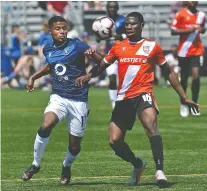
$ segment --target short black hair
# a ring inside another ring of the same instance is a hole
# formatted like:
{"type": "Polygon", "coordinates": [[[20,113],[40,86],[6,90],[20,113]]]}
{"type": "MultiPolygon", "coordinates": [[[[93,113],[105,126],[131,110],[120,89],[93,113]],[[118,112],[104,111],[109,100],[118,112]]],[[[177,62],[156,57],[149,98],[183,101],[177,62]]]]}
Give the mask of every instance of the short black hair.
{"type": "Polygon", "coordinates": [[[58,22],[66,22],[67,24],[67,22],[63,17],[59,16],[54,16],[50,18],[48,22],[49,29],[50,28],[52,28],[53,24],[53,23],[58,22]]]}
{"type": "Polygon", "coordinates": [[[116,1],[107,1],[107,3],[106,7],[108,8],[109,4],[111,3],[115,3],[116,8],[118,11],[119,7],[118,2],[116,1]]]}
{"type": "Polygon", "coordinates": [[[126,17],[134,17],[136,18],[141,22],[139,23],[144,25],[144,19],[142,14],[138,12],[133,12],[129,13],[126,17]]]}

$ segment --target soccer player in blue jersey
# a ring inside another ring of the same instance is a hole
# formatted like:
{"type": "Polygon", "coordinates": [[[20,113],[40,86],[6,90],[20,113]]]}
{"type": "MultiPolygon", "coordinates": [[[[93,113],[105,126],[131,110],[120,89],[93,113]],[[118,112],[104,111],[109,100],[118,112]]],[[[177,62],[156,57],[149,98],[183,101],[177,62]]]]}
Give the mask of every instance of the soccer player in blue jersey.
{"type": "MultiPolygon", "coordinates": [[[[106,40],[106,49],[105,53],[107,54],[115,42],[115,40],[123,40],[127,37],[125,33],[125,17],[122,15],[120,15],[118,14],[119,6],[117,1],[108,1],[107,4],[107,13],[110,18],[115,22],[116,30],[116,34],[110,39],[106,40]]],[[[109,78],[109,95],[112,106],[112,108],[114,108],[115,102],[117,95],[117,62],[115,65],[115,63],[106,69],[106,72],[109,78]]]]}
{"type": "Polygon", "coordinates": [[[35,80],[47,74],[51,74],[52,80],[52,90],[49,102],[45,110],[42,124],[37,133],[34,145],[34,159],[31,166],[27,170],[23,172],[21,178],[26,181],[31,179],[33,175],[39,172],[41,159],[53,128],[54,128],[57,123],[67,117],[68,119],[69,145],[67,149],[67,153],[62,166],[61,180],[60,183],[64,185],[68,184],[70,182],[71,174],[71,165],[76,160],[81,149],[81,140],[84,133],[89,112],[88,102],[88,84],[86,84],[82,87],[76,87],[74,86],[76,78],[85,74],[86,74],[85,67],[85,59],[84,52],[90,48],[87,44],[77,38],[73,39],[67,38],[68,29],[66,20],[63,17],[55,16],[49,19],[49,31],[53,39],[54,43],[53,45],[46,45],[43,49],[43,53],[48,63],[41,69],[30,77],[26,87],[28,92],[31,92],[35,89],[34,84],[35,80]]]}

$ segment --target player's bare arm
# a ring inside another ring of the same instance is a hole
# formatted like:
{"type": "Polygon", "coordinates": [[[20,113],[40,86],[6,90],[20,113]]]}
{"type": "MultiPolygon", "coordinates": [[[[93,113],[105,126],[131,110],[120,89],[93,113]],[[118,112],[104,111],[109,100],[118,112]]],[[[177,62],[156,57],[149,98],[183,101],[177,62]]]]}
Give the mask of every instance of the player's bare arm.
{"type": "Polygon", "coordinates": [[[187,29],[171,29],[171,35],[175,35],[188,34],[193,32],[199,29],[197,28],[199,27],[193,27],[195,26],[191,27],[187,29]]]}
{"type": "Polygon", "coordinates": [[[199,32],[203,34],[206,32],[205,28],[205,24],[201,25],[198,27],[199,32]]]}
{"type": "Polygon", "coordinates": [[[192,108],[195,113],[199,112],[199,105],[191,100],[189,99],[188,98],[181,85],[177,76],[172,68],[170,68],[169,64],[166,62],[165,64],[161,65],[161,69],[162,68],[164,72],[164,76],[168,79],[170,83],[175,90],[189,108],[192,108]]]}
{"type": "MultiPolygon", "coordinates": [[[[98,76],[110,65],[106,63],[102,60],[101,61],[102,62],[97,62],[98,64],[93,67],[89,72],[89,73],[83,76],[81,76],[76,79],[75,86],[80,87],[82,87],[84,84],[85,83],[90,81],[90,79],[98,76]]],[[[100,61],[100,56],[101,57],[99,54],[93,53],[90,57],[95,61],[100,61]]]]}
{"type": "Polygon", "coordinates": [[[46,64],[44,67],[30,77],[28,81],[26,86],[27,92],[31,92],[34,91],[35,87],[34,86],[34,81],[37,79],[41,78],[41,77],[46,75],[49,74],[50,74],[51,69],[49,64],[46,64]]]}

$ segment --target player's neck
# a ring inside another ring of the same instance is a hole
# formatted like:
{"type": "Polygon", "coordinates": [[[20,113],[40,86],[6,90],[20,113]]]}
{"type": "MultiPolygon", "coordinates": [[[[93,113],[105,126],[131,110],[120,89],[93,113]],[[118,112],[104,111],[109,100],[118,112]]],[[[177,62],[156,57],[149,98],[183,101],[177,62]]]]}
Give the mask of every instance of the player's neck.
{"type": "Polygon", "coordinates": [[[140,37],[130,37],[129,40],[131,42],[138,42],[142,40],[143,39],[142,36],[138,36],[140,37]]]}
{"type": "Polygon", "coordinates": [[[110,16],[111,19],[115,21],[118,16],[118,14],[114,14],[116,15],[110,16]]]}
{"type": "Polygon", "coordinates": [[[194,8],[188,8],[189,11],[194,14],[198,12],[199,11],[195,8],[197,7],[192,7],[194,8]]]}
{"type": "Polygon", "coordinates": [[[67,43],[67,38],[65,41],[60,43],[56,41],[55,43],[54,41],[54,46],[57,48],[63,46],[67,43]]]}

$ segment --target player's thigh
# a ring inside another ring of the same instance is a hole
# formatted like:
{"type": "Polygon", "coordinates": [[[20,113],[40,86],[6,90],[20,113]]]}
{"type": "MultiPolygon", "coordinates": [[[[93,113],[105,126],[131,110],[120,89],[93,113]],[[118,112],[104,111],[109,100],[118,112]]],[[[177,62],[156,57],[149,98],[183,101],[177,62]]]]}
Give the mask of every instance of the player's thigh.
{"type": "Polygon", "coordinates": [[[191,67],[190,60],[192,58],[188,57],[178,57],[180,70],[181,76],[181,78],[187,78],[190,74],[191,70],[190,72],[191,67]]]}
{"type": "Polygon", "coordinates": [[[43,129],[47,128],[52,129],[59,121],[59,119],[57,115],[53,112],[48,111],[48,112],[45,113],[44,116],[41,126],[43,129]]]}
{"type": "Polygon", "coordinates": [[[55,94],[52,94],[50,97],[49,103],[48,104],[46,108],[45,107],[44,115],[46,120],[56,120],[61,121],[66,117],[68,116],[67,103],[65,99],[66,98],[63,98],[55,94]]]}
{"type": "Polygon", "coordinates": [[[118,65],[116,60],[115,62],[108,67],[107,66],[106,73],[108,76],[114,75],[117,75],[118,71],[118,65]]]}
{"type": "Polygon", "coordinates": [[[155,134],[159,133],[157,127],[157,116],[159,113],[159,112],[156,101],[155,100],[153,94],[149,93],[142,93],[137,99],[137,114],[140,120],[144,127],[146,132],[150,135],[151,134],[155,134]]]}
{"type": "Polygon", "coordinates": [[[88,119],[89,113],[89,109],[88,102],[76,101],[72,100],[68,100],[68,129],[70,134],[76,137],[83,137],[85,131],[86,125],[88,119]]]}
{"type": "Polygon", "coordinates": [[[120,128],[126,130],[131,130],[134,124],[136,117],[136,109],[135,109],[133,104],[132,99],[127,99],[129,100],[116,101],[116,103],[114,109],[112,113],[111,120],[111,122],[113,122],[120,128]]]}
{"type": "Polygon", "coordinates": [[[157,127],[157,113],[156,109],[151,107],[152,108],[146,108],[141,114],[139,118],[141,122],[142,123],[146,133],[147,133],[148,137],[149,136],[159,135],[159,131],[157,127]]]}
{"type": "Polygon", "coordinates": [[[200,69],[200,68],[202,64],[202,56],[193,56],[190,61],[190,63],[192,67],[192,78],[195,79],[199,77],[200,69]]]}

